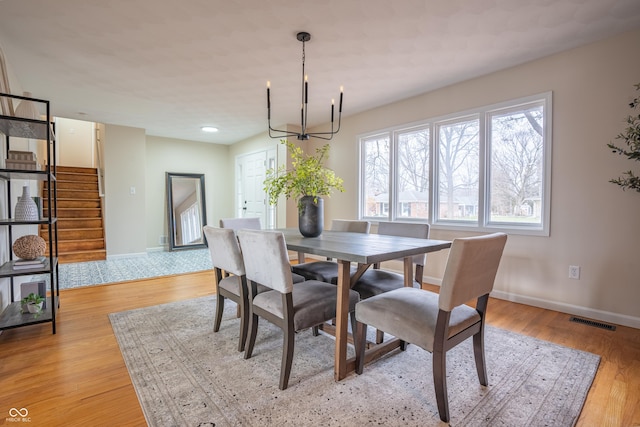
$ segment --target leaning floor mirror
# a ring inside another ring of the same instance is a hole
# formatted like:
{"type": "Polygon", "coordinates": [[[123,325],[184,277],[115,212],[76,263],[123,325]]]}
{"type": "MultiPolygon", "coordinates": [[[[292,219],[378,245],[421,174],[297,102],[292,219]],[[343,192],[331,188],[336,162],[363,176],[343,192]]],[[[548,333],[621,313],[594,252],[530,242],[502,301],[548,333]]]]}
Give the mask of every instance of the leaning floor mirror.
{"type": "Polygon", "coordinates": [[[202,248],[206,246],[202,229],[206,222],[204,179],[204,174],[178,173],[166,172],[167,199],[170,251],[186,249],[202,248]]]}

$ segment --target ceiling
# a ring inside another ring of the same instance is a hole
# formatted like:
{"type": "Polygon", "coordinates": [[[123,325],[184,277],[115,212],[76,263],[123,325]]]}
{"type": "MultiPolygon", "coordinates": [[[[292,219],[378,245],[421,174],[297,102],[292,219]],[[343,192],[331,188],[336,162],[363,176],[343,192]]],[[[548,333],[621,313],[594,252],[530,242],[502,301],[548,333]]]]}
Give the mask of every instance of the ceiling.
{"type": "Polygon", "coordinates": [[[24,89],[36,97],[51,100],[54,116],[144,128],[149,135],[226,144],[231,144],[266,131],[266,81],[271,81],[272,124],[300,123],[302,44],[295,39],[297,31],[311,32],[311,39],[306,45],[306,70],[309,77],[309,120],[312,125],[329,121],[331,99],[339,97],[339,86],[344,86],[344,117],[353,114],[640,27],[640,1],[636,0],[241,0],[192,0],[170,1],[144,0],[0,0],[0,43],[10,70],[24,89]],[[207,135],[199,129],[204,125],[219,127],[219,132],[207,135]]]}

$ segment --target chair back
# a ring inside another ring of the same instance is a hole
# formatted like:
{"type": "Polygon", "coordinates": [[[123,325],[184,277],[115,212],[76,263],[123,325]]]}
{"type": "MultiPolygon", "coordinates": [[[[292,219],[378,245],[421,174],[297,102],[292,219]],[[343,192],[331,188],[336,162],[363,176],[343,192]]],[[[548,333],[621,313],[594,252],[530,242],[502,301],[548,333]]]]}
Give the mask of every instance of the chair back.
{"type": "Polygon", "coordinates": [[[206,225],[202,228],[206,238],[214,268],[218,268],[237,276],[241,276],[245,274],[245,268],[241,251],[233,229],[218,228],[206,225]]]}
{"type": "Polygon", "coordinates": [[[495,278],[508,236],[504,233],[494,233],[487,235],[474,237],[454,239],[451,247],[444,274],[439,295],[439,308],[445,311],[452,311],[455,307],[489,293],[493,288],[495,278]]]}
{"type": "Polygon", "coordinates": [[[221,228],[227,228],[232,229],[236,231],[240,229],[247,229],[260,230],[261,228],[260,218],[256,217],[257,218],[226,218],[220,219],[219,224],[221,228]]]}
{"type": "Polygon", "coordinates": [[[293,287],[292,274],[285,242],[284,236],[281,232],[243,229],[237,232],[241,247],[243,248],[243,255],[246,274],[247,279],[258,283],[283,293],[288,293],[292,291],[293,287]]]}
{"type": "Polygon", "coordinates": [[[331,230],[334,231],[348,232],[352,232],[368,234],[370,229],[370,222],[366,221],[352,220],[348,220],[336,219],[332,221],[331,230]]]}
{"type": "MultiPolygon", "coordinates": [[[[405,237],[428,239],[430,231],[430,225],[426,223],[412,223],[390,222],[380,222],[378,226],[378,234],[405,237]]],[[[421,254],[413,256],[413,263],[424,267],[426,260],[426,254],[421,254]]]]}

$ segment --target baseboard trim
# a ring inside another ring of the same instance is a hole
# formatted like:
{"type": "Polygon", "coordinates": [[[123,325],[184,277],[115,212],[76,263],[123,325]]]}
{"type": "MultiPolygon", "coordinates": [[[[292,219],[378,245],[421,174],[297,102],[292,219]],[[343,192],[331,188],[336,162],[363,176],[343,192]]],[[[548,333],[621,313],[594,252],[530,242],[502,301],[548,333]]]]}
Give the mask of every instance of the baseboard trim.
{"type": "Polygon", "coordinates": [[[636,317],[580,306],[532,297],[514,294],[506,292],[494,290],[491,294],[492,297],[509,301],[561,312],[619,325],[640,329],[640,317],[636,317]]]}
{"type": "Polygon", "coordinates": [[[143,257],[147,256],[147,255],[146,251],[142,253],[133,253],[125,254],[107,255],[107,260],[121,259],[128,258],[132,258],[143,257]]]}

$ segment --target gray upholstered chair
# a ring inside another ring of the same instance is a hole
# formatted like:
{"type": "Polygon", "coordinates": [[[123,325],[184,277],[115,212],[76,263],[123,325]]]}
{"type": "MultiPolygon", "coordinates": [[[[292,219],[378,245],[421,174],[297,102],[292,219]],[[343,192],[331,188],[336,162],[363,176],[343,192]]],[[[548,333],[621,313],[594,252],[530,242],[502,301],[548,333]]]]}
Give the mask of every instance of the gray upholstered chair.
{"type": "MultiPolygon", "coordinates": [[[[226,218],[220,219],[219,223],[221,228],[227,228],[232,229],[236,232],[241,229],[245,229],[260,230],[261,226],[260,218],[226,218]]],[[[293,274],[293,282],[298,283],[304,281],[306,278],[298,274],[293,274]]]]}
{"type": "MultiPolygon", "coordinates": [[[[373,269],[368,269],[359,279],[352,288],[360,294],[360,299],[366,299],[379,294],[403,287],[404,287],[404,275],[396,272],[380,269],[379,265],[375,265],[373,269]]],[[[430,230],[429,224],[419,223],[380,222],[378,226],[378,234],[387,235],[428,239],[430,230]]],[[[414,281],[413,286],[420,288],[422,284],[426,254],[421,254],[413,257],[414,275],[414,281]]],[[[384,335],[382,331],[377,331],[376,343],[381,343],[384,335]]]]}
{"type": "MultiPolygon", "coordinates": [[[[300,258],[303,254],[299,254],[299,263],[292,266],[292,271],[304,277],[308,280],[316,280],[336,284],[338,273],[338,266],[336,262],[331,260],[311,262],[304,262],[300,258]]],[[[370,229],[370,224],[368,221],[348,220],[342,220],[338,219],[332,221],[331,231],[335,231],[363,233],[368,234],[370,229]]],[[[352,275],[356,269],[352,267],[352,275]]]]}
{"type": "Polygon", "coordinates": [[[507,237],[505,233],[496,233],[485,236],[455,239],[452,244],[439,295],[430,291],[408,287],[403,287],[363,300],[356,305],[356,372],[362,375],[365,355],[367,325],[371,325],[402,340],[401,349],[405,348],[406,341],[433,353],[433,373],[437,405],[441,421],[449,422],[449,413],[446,380],[446,352],[472,336],[476,368],[480,383],[484,386],[488,385],[484,351],[484,325],[489,294],[492,289],[507,237]],[[476,298],[476,309],[464,304],[476,298]]]}
{"type": "MultiPolygon", "coordinates": [[[[367,270],[354,285],[353,289],[359,292],[361,299],[366,299],[375,295],[395,289],[399,288],[404,286],[404,275],[396,272],[380,269],[377,264],[373,269],[367,270]]],[[[419,223],[380,222],[378,228],[378,234],[387,235],[428,239],[430,228],[429,224],[419,223]]],[[[413,256],[413,264],[415,268],[414,277],[414,286],[421,287],[422,283],[426,254],[413,256]]]]}
{"type": "Polygon", "coordinates": [[[239,307],[240,329],[238,351],[243,351],[245,344],[248,328],[249,313],[248,292],[245,275],[245,269],[241,251],[234,230],[230,229],[218,228],[211,226],[204,226],[203,231],[206,238],[212,261],[214,271],[215,289],[217,295],[216,300],[216,310],[214,324],[214,333],[219,331],[224,308],[224,303],[226,298],[235,302],[239,307]]]}
{"type": "MultiPolygon", "coordinates": [[[[295,332],[313,327],[335,317],[336,313],[337,294],[335,285],[318,281],[310,280],[294,285],[284,236],[281,232],[271,231],[239,230],[238,237],[243,248],[243,254],[250,294],[251,321],[249,327],[249,333],[245,350],[245,359],[251,358],[257,335],[258,318],[262,317],[282,329],[284,335],[279,388],[283,390],[287,388],[294,354],[295,332]],[[256,286],[258,282],[272,290],[256,294],[256,286]]],[[[352,315],[359,298],[357,292],[349,291],[349,310],[352,315]]]]}

